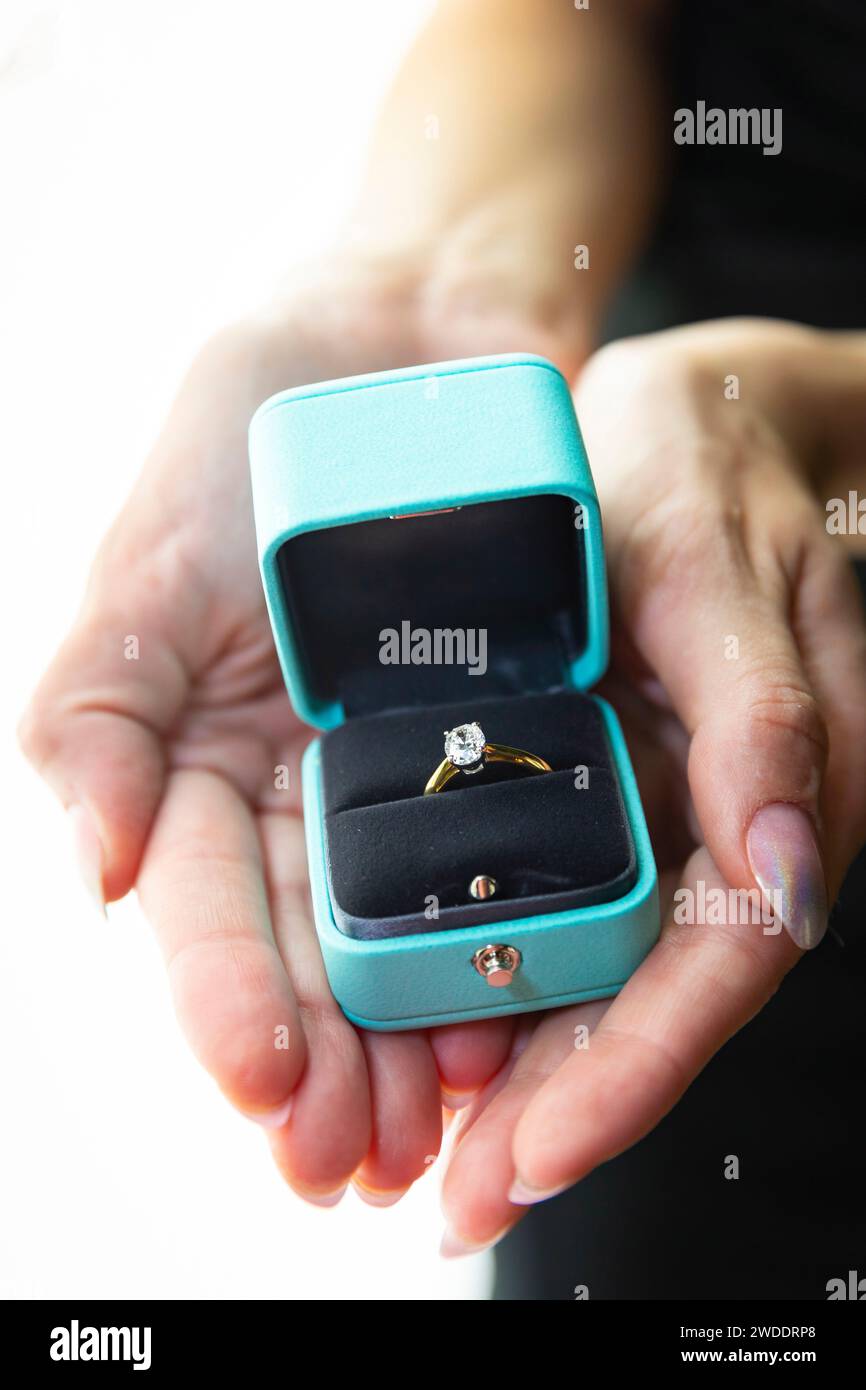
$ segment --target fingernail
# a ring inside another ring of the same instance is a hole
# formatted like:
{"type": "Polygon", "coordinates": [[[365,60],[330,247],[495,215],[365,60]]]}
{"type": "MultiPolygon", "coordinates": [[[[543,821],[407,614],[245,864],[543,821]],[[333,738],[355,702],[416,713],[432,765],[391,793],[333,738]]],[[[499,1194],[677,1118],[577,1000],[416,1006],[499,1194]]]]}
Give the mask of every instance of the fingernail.
{"type": "Polygon", "coordinates": [[[474,1244],[466,1241],[455,1232],[450,1225],[444,1231],[440,1247],[440,1256],[447,1259],[458,1258],[481,1253],[493,1247],[507,1232],[510,1227],[505,1228],[488,1241],[474,1244]]]}
{"type": "Polygon", "coordinates": [[[812,821],[806,812],[793,804],[779,803],[763,807],[754,816],[747,835],[747,849],[750,864],[759,888],[797,946],[804,950],[814,948],[824,936],[828,921],[828,903],[823,869],[812,821]]]}
{"type": "Polygon", "coordinates": [[[323,1194],[307,1191],[295,1186],[293,1189],[298,1196],[308,1203],[321,1208],[332,1208],[338,1205],[348,1189],[348,1183],[332,1192],[323,1194]]]}
{"type": "Polygon", "coordinates": [[[291,1096],[283,1105],[257,1112],[241,1109],[240,1113],[246,1118],[264,1128],[270,1130],[275,1130],[280,1128],[288,1121],[293,1105],[293,1099],[291,1096]]]}
{"type": "Polygon", "coordinates": [[[408,1190],[407,1188],[388,1190],[377,1189],[369,1187],[356,1177],[352,1177],[351,1184],[361,1200],[372,1207],[385,1208],[392,1206],[399,1202],[408,1190]]]}
{"type": "Polygon", "coordinates": [[[443,1108],[455,1112],[463,1108],[471,1102],[477,1093],[476,1091],[451,1091],[444,1087],[441,1087],[441,1104],[443,1108]]]}
{"type": "Polygon", "coordinates": [[[81,877],[88,892],[102,917],[107,918],[103,886],[104,854],[94,818],[89,810],[81,804],[74,804],[66,811],[72,831],[74,849],[81,877]]]}
{"type": "Polygon", "coordinates": [[[515,1178],[507,1194],[508,1201],[517,1205],[532,1205],[552,1198],[564,1191],[571,1184],[564,1184],[547,1190],[535,1188],[525,1183],[519,1178],[515,1178]]]}

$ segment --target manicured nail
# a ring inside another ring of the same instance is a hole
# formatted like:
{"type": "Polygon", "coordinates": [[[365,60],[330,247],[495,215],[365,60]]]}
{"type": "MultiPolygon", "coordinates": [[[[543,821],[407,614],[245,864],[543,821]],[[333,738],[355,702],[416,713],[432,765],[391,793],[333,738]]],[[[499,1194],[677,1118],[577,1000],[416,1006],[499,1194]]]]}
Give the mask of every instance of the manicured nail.
{"type": "Polygon", "coordinates": [[[297,1187],[293,1189],[299,1197],[308,1203],[323,1208],[332,1208],[338,1205],[348,1189],[348,1183],[332,1192],[322,1194],[304,1190],[297,1187]]]}
{"type": "Polygon", "coordinates": [[[68,808],[67,813],[72,830],[74,849],[81,877],[88,892],[102,917],[107,918],[103,886],[104,853],[94,818],[89,810],[81,804],[74,804],[68,808]]]}
{"type": "Polygon", "coordinates": [[[399,1202],[408,1190],[407,1188],[388,1190],[377,1189],[369,1187],[356,1177],[352,1177],[351,1184],[361,1200],[372,1207],[385,1208],[392,1206],[399,1202]]]}
{"type": "Polygon", "coordinates": [[[815,947],[824,936],[828,921],[828,901],[822,864],[812,821],[805,811],[791,804],[779,803],[763,807],[754,816],[747,835],[747,849],[750,864],[759,888],[796,945],[805,951],[815,947]]]}
{"type": "Polygon", "coordinates": [[[506,1228],[488,1241],[476,1244],[468,1243],[454,1231],[452,1227],[448,1226],[443,1235],[440,1247],[440,1257],[448,1259],[462,1257],[481,1253],[493,1247],[506,1233],[510,1227],[506,1228]]]}
{"type": "Polygon", "coordinates": [[[519,1178],[514,1179],[507,1195],[508,1201],[517,1205],[532,1205],[552,1198],[564,1191],[571,1184],[566,1184],[546,1190],[535,1188],[525,1183],[519,1178]]]}
{"type": "Polygon", "coordinates": [[[275,1130],[280,1128],[288,1121],[293,1105],[293,1097],[290,1097],[283,1105],[257,1112],[242,1109],[241,1113],[248,1119],[262,1127],[269,1130],[275,1130]]]}

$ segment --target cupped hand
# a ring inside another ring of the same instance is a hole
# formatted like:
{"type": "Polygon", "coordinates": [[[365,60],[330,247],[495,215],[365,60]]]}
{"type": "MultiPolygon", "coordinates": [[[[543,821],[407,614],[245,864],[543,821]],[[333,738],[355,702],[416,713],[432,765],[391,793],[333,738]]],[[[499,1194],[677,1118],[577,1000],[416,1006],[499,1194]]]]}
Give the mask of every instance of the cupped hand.
{"type": "Polygon", "coordinates": [[[422,1174],[440,1146],[442,1091],[453,1107],[500,1068],[511,1044],[510,1021],[393,1035],[361,1034],[348,1023],[331,997],[311,920],[299,798],[298,760],[310,733],[293,717],[275,657],[257,566],[248,477],[246,433],[251,414],[266,396],[291,385],[514,345],[512,325],[453,323],[437,330],[429,313],[422,327],[410,272],[358,277],[327,266],[316,284],[293,296],[290,307],[220,334],[194,364],[143,474],[99,551],[78,619],[36,692],[20,730],[25,750],[68,808],[85,877],[100,906],[136,888],[164,952],[177,1013],[193,1051],[235,1107],[267,1128],[276,1163],[294,1189],[318,1204],[333,1205],[350,1177],[367,1201],[388,1205],[422,1174]]]}
{"type": "Polygon", "coordinates": [[[717,1049],[764,1005],[803,951],[817,946],[846,868],[866,837],[866,628],[842,539],[828,533],[829,478],[847,476],[866,455],[866,336],[826,334],[770,321],[725,321],[624,342],[597,353],[580,377],[576,403],[605,517],[615,655],[605,689],[626,725],[662,876],[664,924],[659,942],[616,999],[565,1009],[519,1023],[511,1057],[458,1121],[443,1193],[452,1254],[483,1247],[510,1228],[527,1205],[559,1192],[640,1139],[668,1112],[717,1049]],[[752,901],[728,889],[753,891],[752,901]]]}

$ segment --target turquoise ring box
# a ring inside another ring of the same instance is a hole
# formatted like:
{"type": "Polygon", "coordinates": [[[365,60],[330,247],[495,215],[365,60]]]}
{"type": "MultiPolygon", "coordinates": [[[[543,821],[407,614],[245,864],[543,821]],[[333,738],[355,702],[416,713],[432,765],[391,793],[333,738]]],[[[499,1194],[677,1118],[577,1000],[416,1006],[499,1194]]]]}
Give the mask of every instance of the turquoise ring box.
{"type": "Polygon", "coordinates": [[[656,866],[626,745],[615,711],[589,690],[605,671],[608,657],[608,610],[601,523],[597,499],[567,383],[552,364],[536,356],[509,355],[428,365],[293,388],[266,400],[250,423],[250,462],[260,566],[277,652],[295,713],[322,732],[306,749],[301,777],[315,923],[333,994],[350,1020],[375,1031],[418,1028],[548,1008],[615,994],[649,951],[659,931],[656,866]],[[529,774],[514,765],[493,763],[429,796],[423,787],[443,757],[443,732],[475,721],[488,741],[527,750],[546,760],[552,771],[529,774]],[[478,878],[488,886],[484,897],[469,890],[478,878]]]}

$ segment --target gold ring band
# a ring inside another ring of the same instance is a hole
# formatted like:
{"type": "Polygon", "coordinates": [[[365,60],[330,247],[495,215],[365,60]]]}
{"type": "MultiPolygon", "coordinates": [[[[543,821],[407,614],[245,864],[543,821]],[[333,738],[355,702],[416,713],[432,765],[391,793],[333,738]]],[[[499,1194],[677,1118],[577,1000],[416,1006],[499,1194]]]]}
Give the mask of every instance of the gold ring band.
{"type": "Polygon", "coordinates": [[[424,795],[441,792],[459,773],[474,775],[488,762],[504,762],[536,772],[551,772],[552,768],[543,758],[524,750],[501,744],[488,742],[480,726],[476,722],[445,731],[445,757],[432,774],[425,786],[424,795]]]}

